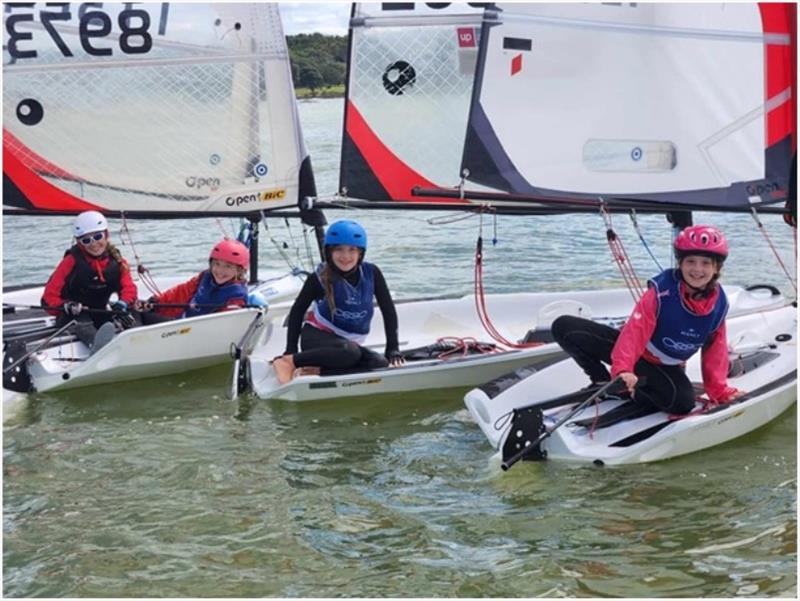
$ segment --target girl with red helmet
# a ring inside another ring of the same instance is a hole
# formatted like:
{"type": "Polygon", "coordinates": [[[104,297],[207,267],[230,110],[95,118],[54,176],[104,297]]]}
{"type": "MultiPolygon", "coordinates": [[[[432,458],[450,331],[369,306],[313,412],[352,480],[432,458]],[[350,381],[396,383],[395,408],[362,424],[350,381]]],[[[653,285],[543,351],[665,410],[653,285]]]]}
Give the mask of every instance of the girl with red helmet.
{"type": "Polygon", "coordinates": [[[137,290],[131,276],[129,266],[119,251],[111,242],[106,218],[98,211],[85,211],[75,218],[72,229],[74,244],[66,253],[46,283],[41,301],[50,313],[57,316],[56,323],[59,327],[74,319],[77,323],[73,330],[76,336],[94,352],[112,339],[116,333],[116,328],[112,320],[115,316],[125,315],[130,319],[127,309],[136,300],[137,290]],[[117,293],[118,300],[110,305],[117,315],[105,311],[111,295],[117,293]]]}
{"type": "Polygon", "coordinates": [[[249,251],[245,245],[235,240],[224,239],[213,246],[209,256],[209,268],[201,272],[190,279],[150,298],[147,302],[137,304],[137,308],[142,312],[142,320],[146,325],[180,317],[192,317],[244,306],[247,298],[246,273],[250,259],[249,251]],[[179,307],[159,307],[158,304],[171,305],[184,305],[179,307]],[[150,312],[154,307],[155,313],[150,312]]]}
{"type": "Polygon", "coordinates": [[[375,265],[364,261],[367,244],[367,233],[361,225],[352,220],[341,220],[332,224],[327,230],[324,243],[326,260],[317,267],[315,274],[307,278],[289,314],[286,353],[272,362],[278,381],[283,384],[291,380],[299,368],[303,374],[332,374],[383,368],[403,364],[403,358],[399,351],[397,314],[387,285],[380,269],[375,265]],[[383,317],[386,342],[384,356],[360,345],[369,332],[373,313],[373,297],[377,302],[383,317]],[[298,338],[303,351],[298,353],[298,338]]]}
{"type": "Polygon", "coordinates": [[[700,350],[704,390],[714,402],[728,402],[744,393],[727,385],[729,361],[725,320],[729,305],[724,290],[718,283],[721,268],[728,254],[728,244],[723,234],[712,225],[689,226],[679,233],[673,245],[678,267],[664,271],[650,280],[648,289],[636,305],[621,332],[608,326],[572,316],[561,316],[553,322],[552,331],[555,340],[581,367],[595,385],[619,376],[635,400],[669,413],[684,414],[692,411],[695,405],[695,391],[685,372],[685,362],[700,350]],[[604,364],[611,364],[611,374],[604,364]]]}

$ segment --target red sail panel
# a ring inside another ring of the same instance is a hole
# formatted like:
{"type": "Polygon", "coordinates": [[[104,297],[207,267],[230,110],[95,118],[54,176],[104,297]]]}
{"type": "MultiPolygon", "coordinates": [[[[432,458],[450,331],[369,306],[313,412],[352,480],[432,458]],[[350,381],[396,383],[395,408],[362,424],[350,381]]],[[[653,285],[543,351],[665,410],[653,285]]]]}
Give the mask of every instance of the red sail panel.
{"type": "Polygon", "coordinates": [[[24,196],[26,201],[35,209],[65,212],[78,212],[93,209],[97,210],[102,208],[87,202],[72,195],[49,183],[25,165],[14,153],[10,152],[4,135],[3,156],[3,172],[11,180],[24,196]]]}
{"type": "MultiPolygon", "coordinates": [[[[438,204],[467,204],[459,199],[439,197],[432,197],[423,199],[412,197],[411,191],[413,187],[434,188],[439,186],[418,173],[397,157],[375,134],[353,103],[349,99],[347,103],[346,130],[347,134],[364,157],[370,169],[393,200],[400,202],[422,202],[438,204]]],[[[397,125],[402,128],[402,123],[397,125]]]]}
{"type": "Polygon", "coordinates": [[[771,146],[791,135],[792,151],[796,151],[796,120],[797,106],[796,102],[797,76],[797,35],[797,6],[793,3],[760,3],[759,7],[762,19],[763,30],[765,34],[789,35],[790,44],[767,43],[766,48],[766,81],[765,98],[768,104],[767,123],[767,146],[771,146]],[[772,107],[771,99],[777,99],[772,107]]]}

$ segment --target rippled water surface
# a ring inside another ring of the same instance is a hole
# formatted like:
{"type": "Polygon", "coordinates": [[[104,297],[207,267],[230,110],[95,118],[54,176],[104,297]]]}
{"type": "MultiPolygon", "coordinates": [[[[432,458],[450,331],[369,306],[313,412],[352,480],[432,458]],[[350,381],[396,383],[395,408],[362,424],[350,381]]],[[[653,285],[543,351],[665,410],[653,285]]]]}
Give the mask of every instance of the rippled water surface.
{"type": "MultiPolygon", "coordinates": [[[[556,463],[524,464],[505,474],[488,461],[492,451],[462,405],[463,390],[305,404],[225,399],[227,368],[110,386],[33,396],[3,433],[3,591],[5,596],[521,596],[796,596],[796,409],[740,440],[690,456],[656,464],[611,468],[579,467],[556,463]]],[[[598,216],[498,219],[496,247],[487,244],[485,278],[489,292],[622,286],[606,247],[604,226],[598,216]]],[[[472,291],[472,255],[480,222],[475,218],[439,225],[428,222],[448,214],[384,212],[348,213],[368,226],[371,259],[381,266],[396,298],[472,291]]],[[[131,222],[137,253],[155,273],[190,273],[202,268],[209,245],[235,223],[206,220],[190,222],[131,222]]],[[[44,281],[69,243],[68,218],[37,219],[18,217],[3,219],[3,273],[5,285],[44,281]]],[[[724,228],[734,247],[723,281],[739,284],[773,283],[787,293],[792,291],[750,216],[695,215],[695,222],[710,220],[724,228]]],[[[301,113],[321,192],[334,191],[341,129],[341,100],[302,103],[301,113]]],[[[669,230],[661,216],[639,217],[642,232],[662,265],[669,262],[669,230]]],[[[626,217],[614,220],[640,275],[657,272],[626,217]]],[[[293,259],[304,256],[302,232],[294,225],[290,235],[282,222],[270,222],[270,233],[293,259]]],[[[776,218],[764,217],[764,224],[784,257],[792,255],[791,231],[776,218]]],[[[261,264],[276,269],[286,265],[265,236],[261,264]]],[[[484,221],[484,237],[493,237],[492,222],[484,221]]]]}

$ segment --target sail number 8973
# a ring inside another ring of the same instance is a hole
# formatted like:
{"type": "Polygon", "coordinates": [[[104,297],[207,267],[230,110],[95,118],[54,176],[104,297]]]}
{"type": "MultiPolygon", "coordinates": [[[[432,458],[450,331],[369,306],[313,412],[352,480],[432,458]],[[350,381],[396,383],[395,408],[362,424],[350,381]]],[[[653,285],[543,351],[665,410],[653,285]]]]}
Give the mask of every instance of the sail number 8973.
{"type": "MultiPolygon", "coordinates": [[[[114,21],[110,15],[96,7],[102,7],[102,3],[84,3],[79,6],[77,15],[78,25],[78,36],[83,52],[93,56],[108,56],[113,54],[113,49],[104,45],[98,45],[99,41],[110,36],[118,41],[120,51],[126,54],[143,54],[149,52],[154,44],[151,29],[151,16],[146,10],[131,8],[132,3],[127,3],[128,8],[121,10],[115,20],[118,27],[118,33],[113,33],[114,21]]],[[[33,13],[25,12],[6,16],[5,23],[7,38],[7,48],[11,59],[37,58],[38,52],[34,46],[41,48],[42,41],[38,38],[43,35],[34,24],[35,18],[33,13]]],[[[72,20],[73,16],[69,3],[46,3],[46,9],[38,12],[38,19],[46,35],[65,57],[74,56],[73,49],[69,47],[61,34],[67,29],[62,26],[60,34],[59,27],[72,20]]],[[[157,34],[165,34],[169,3],[162,3],[157,34]]],[[[16,10],[33,7],[33,3],[6,5],[7,13],[10,7],[16,10]]]]}

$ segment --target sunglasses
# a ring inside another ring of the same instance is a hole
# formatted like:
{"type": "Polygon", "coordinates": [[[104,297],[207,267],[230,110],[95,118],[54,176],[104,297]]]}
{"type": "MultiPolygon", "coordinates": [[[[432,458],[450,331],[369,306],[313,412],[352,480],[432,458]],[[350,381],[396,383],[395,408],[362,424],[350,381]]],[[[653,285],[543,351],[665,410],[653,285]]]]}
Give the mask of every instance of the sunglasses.
{"type": "Polygon", "coordinates": [[[105,238],[105,232],[96,232],[96,233],[89,235],[83,237],[79,239],[82,244],[86,246],[90,245],[95,241],[99,241],[105,238]]]}

